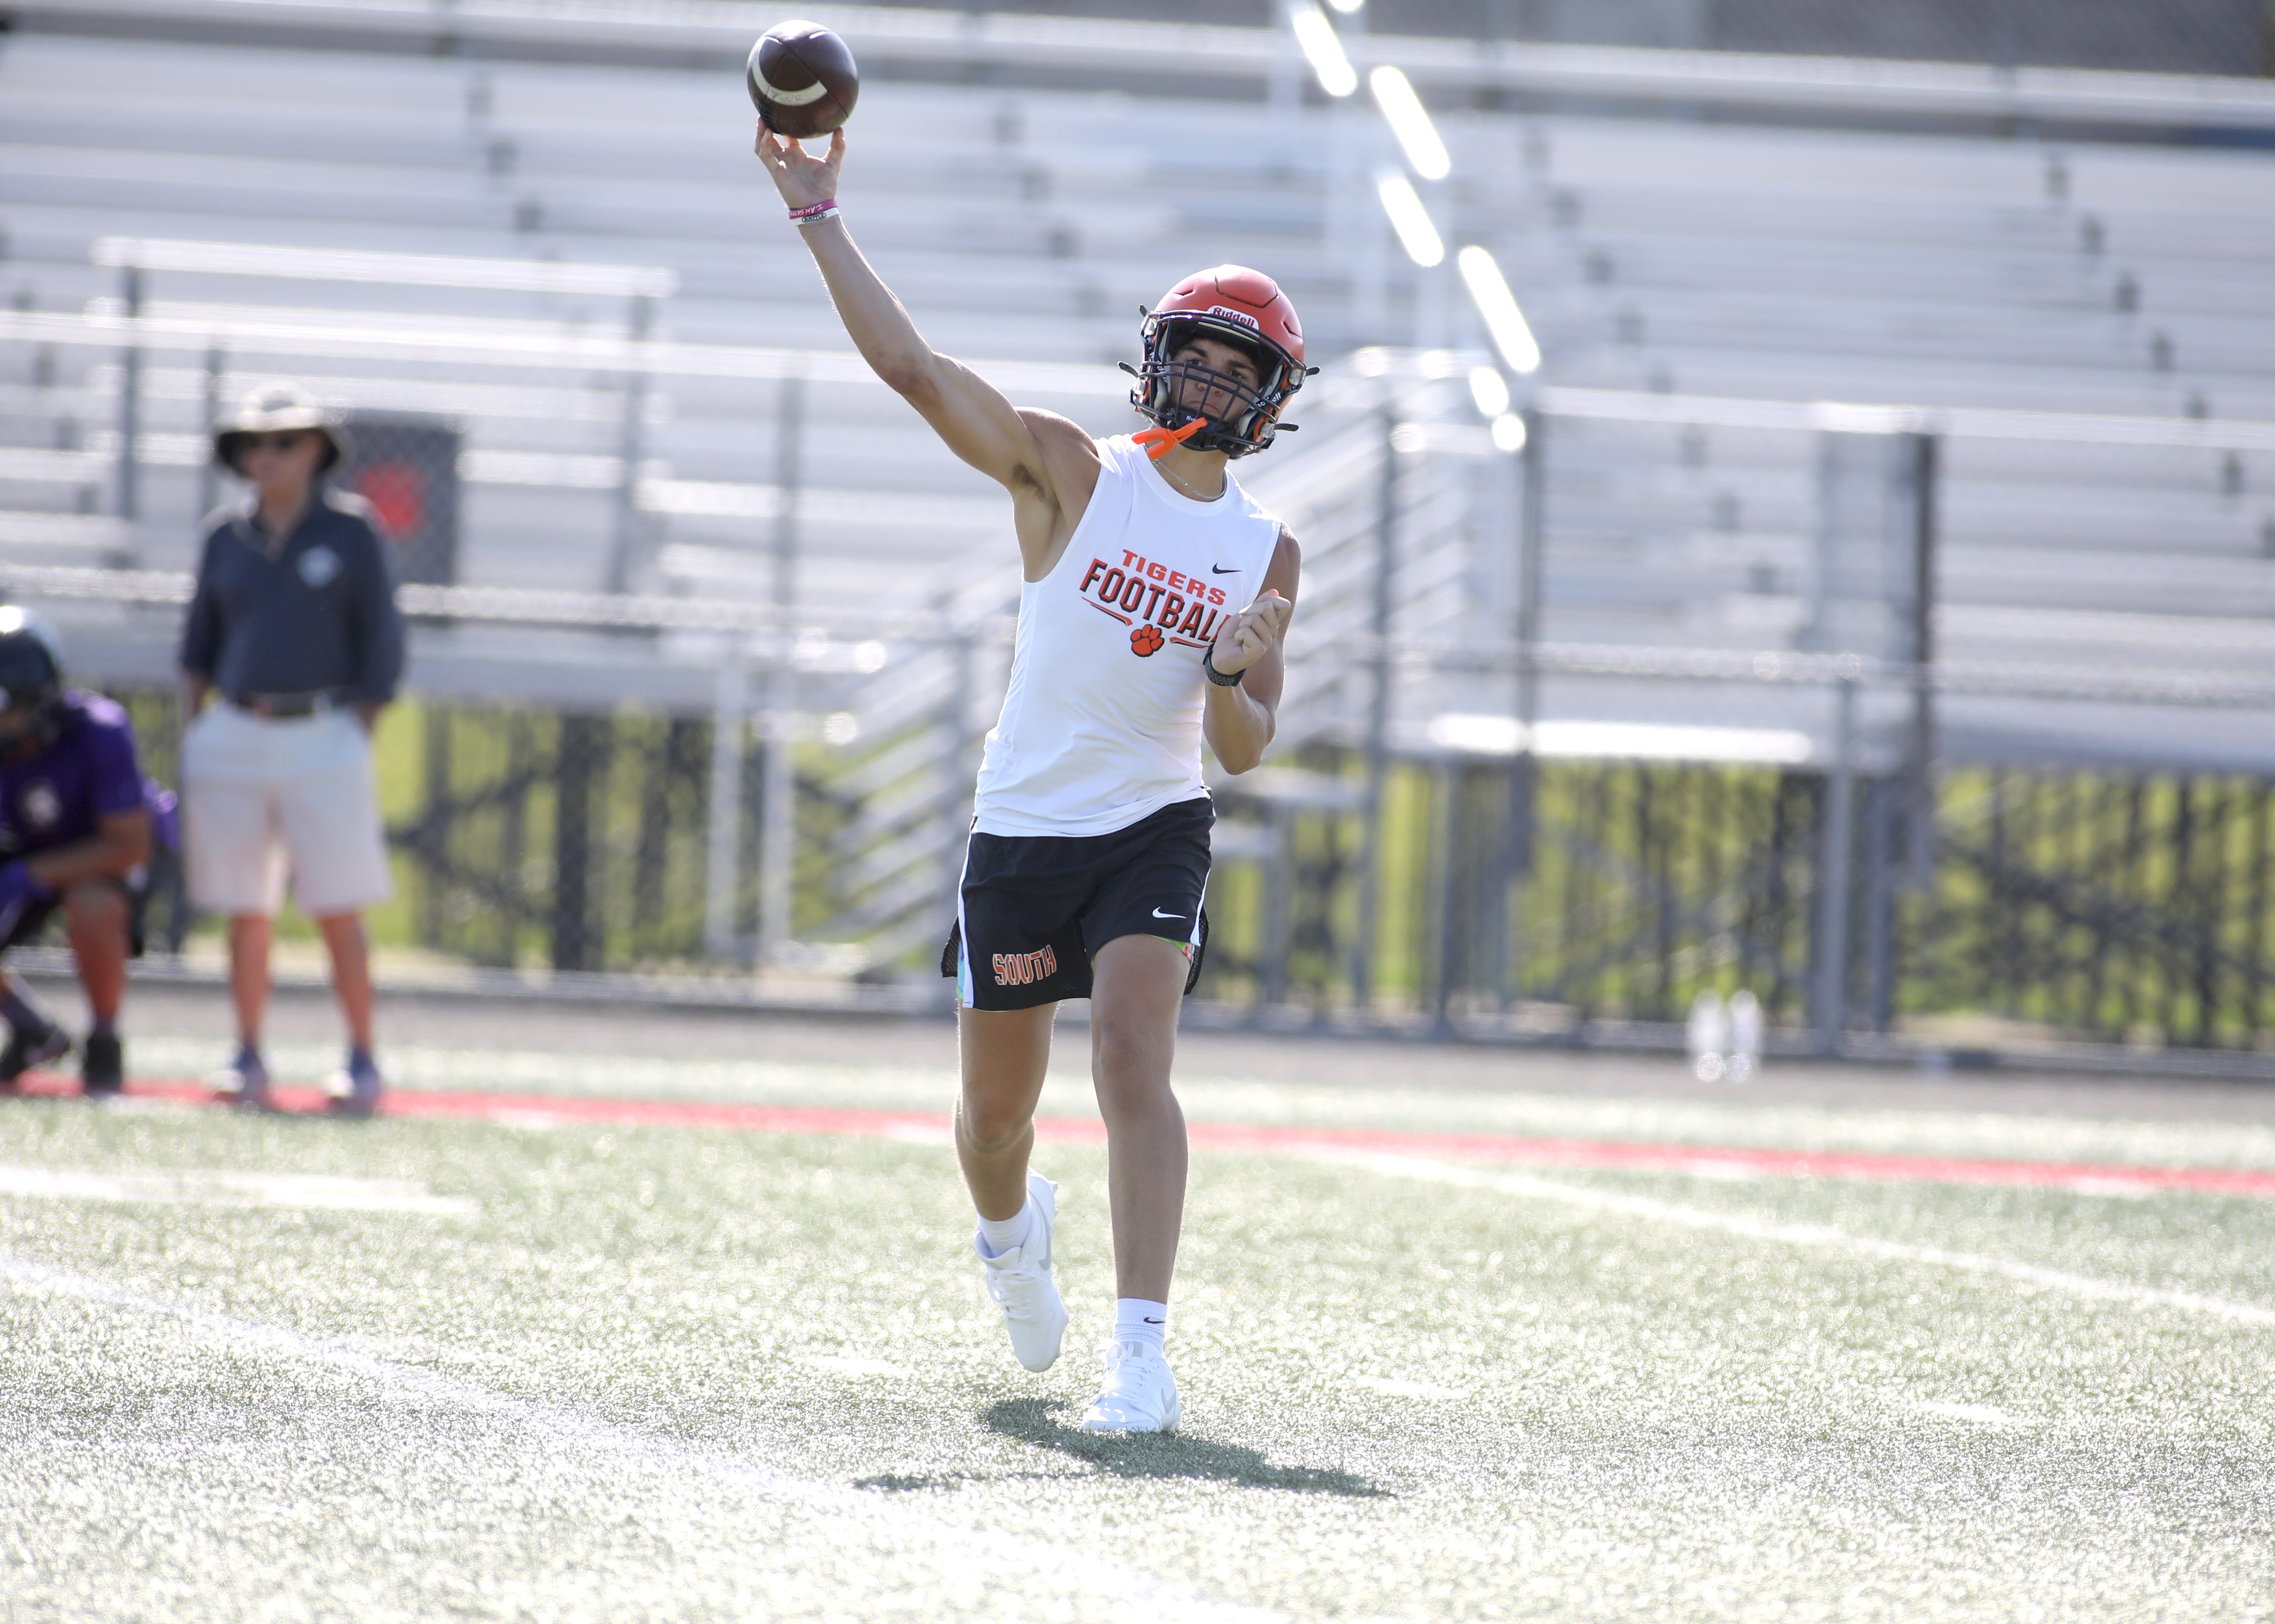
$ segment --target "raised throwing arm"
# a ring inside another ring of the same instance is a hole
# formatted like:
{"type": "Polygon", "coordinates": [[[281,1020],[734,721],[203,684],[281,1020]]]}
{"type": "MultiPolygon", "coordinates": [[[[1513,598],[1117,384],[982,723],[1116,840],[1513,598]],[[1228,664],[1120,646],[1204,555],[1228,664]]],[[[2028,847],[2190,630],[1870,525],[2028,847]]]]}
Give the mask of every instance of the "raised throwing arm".
{"type": "MultiPolygon", "coordinates": [[[[1082,515],[1096,481],[1099,453],[1087,433],[1057,414],[1016,407],[997,389],[962,363],[932,350],[902,305],[856,247],[841,217],[832,215],[798,226],[850,336],[879,378],[907,400],[961,459],[1005,486],[1013,495],[1019,540],[1031,580],[1047,571],[1082,515]]],[[[789,207],[797,210],[835,200],[846,144],[843,130],[834,132],[826,157],[816,158],[800,145],[760,126],[755,148],[789,207]]]]}

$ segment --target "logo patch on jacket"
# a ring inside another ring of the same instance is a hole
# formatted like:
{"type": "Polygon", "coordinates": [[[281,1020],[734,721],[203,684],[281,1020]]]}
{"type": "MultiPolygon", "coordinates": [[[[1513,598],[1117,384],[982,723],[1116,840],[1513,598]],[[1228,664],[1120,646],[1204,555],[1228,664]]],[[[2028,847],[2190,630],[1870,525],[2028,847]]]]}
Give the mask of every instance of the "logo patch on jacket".
{"type": "Polygon", "coordinates": [[[306,585],[319,591],[339,576],[343,567],[339,555],[329,547],[319,545],[310,548],[298,559],[297,568],[306,585]]]}

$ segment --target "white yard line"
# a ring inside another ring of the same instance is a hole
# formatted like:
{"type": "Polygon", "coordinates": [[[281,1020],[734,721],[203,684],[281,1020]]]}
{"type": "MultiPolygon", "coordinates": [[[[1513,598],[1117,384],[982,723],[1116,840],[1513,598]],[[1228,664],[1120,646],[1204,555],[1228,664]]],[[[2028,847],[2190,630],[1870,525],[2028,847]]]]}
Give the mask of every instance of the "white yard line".
{"type": "Polygon", "coordinates": [[[1918,1412],[1946,1419],[1962,1420],[1992,1427],[2006,1428],[2018,1424],[2018,1418],[2010,1412],[1998,1407],[1977,1404],[1921,1400],[1912,1401],[1910,1407],[1918,1412]]]}
{"type": "Polygon", "coordinates": [[[0,1277],[29,1294],[61,1296],[170,1320],[210,1336],[236,1354],[257,1353],[349,1372],[425,1401],[510,1421],[574,1445],[665,1468],[701,1473],[768,1499],[820,1514],[829,1524],[849,1524],[938,1547],[944,1566],[959,1580],[979,1588],[1024,1574],[1045,1574],[1162,1618],[1221,1621],[1224,1624],[1278,1624],[1281,1615],[1216,1599],[1107,1559],[983,1529],[966,1527],[891,1505],[874,1495],[677,1446],[655,1438],[282,1329],[126,1290],[73,1272],[0,1256],[0,1277]]]}
{"type": "Polygon", "coordinates": [[[469,1197],[435,1196],[416,1182],[331,1176],[190,1170],[164,1172],[112,1172],[42,1167],[0,1166],[0,1197],[138,1204],[157,1204],[398,1212],[447,1217],[478,1216],[480,1205],[469,1197]]]}
{"type": "Polygon", "coordinates": [[[861,1378],[885,1377],[905,1379],[912,1378],[916,1373],[906,1367],[884,1361],[862,1356],[804,1356],[800,1362],[814,1369],[839,1375],[861,1378]]]}
{"type": "Polygon", "coordinates": [[[1460,1391],[1440,1385],[1417,1379],[1360,1374],[1349,1378],[1353,1385],[1388,1396],[1444,1401],[1459,1401],[1468,1396],[1460,1391]]]}
{"type": "Polygon", "coordinates": [[[2116,1302],[2143,1309],[2170,1309],[2211,1316],[2243,1325],[2275,1327],[2275,1309],[2191,1293],[2099,1279],[2007,1258],[1856,1235],[1827,1226],[1781,1223],[1523,1175],[1391,1154],[1314,1152],[1308,1159],[1465,1188],[1492,1190],[1747,1238],[1840,1251],[1897,1262],[1930,1265],[1976,1274],[1993,1275],[2093,1300],[2116,1302]]]}

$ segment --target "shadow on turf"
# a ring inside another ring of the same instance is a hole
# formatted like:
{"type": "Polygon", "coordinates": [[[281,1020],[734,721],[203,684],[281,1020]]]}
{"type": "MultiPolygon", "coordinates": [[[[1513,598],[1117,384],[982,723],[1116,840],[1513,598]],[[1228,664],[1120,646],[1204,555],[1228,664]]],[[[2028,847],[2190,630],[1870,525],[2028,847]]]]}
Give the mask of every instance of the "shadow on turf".
{"type": "Polygon", "coordinates": [[[1062,1400],[1023,1399],[999,1401],[988,1407],[982,1418],[988,1430],[1075,1457],[1104,1473],[1123,1477],[1206,1479],[1303,1493],[1329,1494],[1357,1498],[1388,1498],[1388,1492],[1354,1474],[1342,1470],[1274,1465],[1258,1450],[1195,1439],[1183,1433],[1121,1435],[1087,1433],[1066,1424],[1054,1413],[1069,1407],[1062,1400]]]}

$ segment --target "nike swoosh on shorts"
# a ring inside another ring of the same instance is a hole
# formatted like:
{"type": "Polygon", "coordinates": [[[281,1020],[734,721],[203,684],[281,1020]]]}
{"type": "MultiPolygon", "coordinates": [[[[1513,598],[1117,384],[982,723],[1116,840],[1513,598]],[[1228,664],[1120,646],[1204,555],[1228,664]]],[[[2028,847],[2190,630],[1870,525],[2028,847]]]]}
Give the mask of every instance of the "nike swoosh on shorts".
{"type": "Polygon", "coordinates": [[[1185,917],[1181,914],[1166,913],[1157,908],[1153,910],[1153,917],[1162,919],[1182,919],[1185,917]]]}

